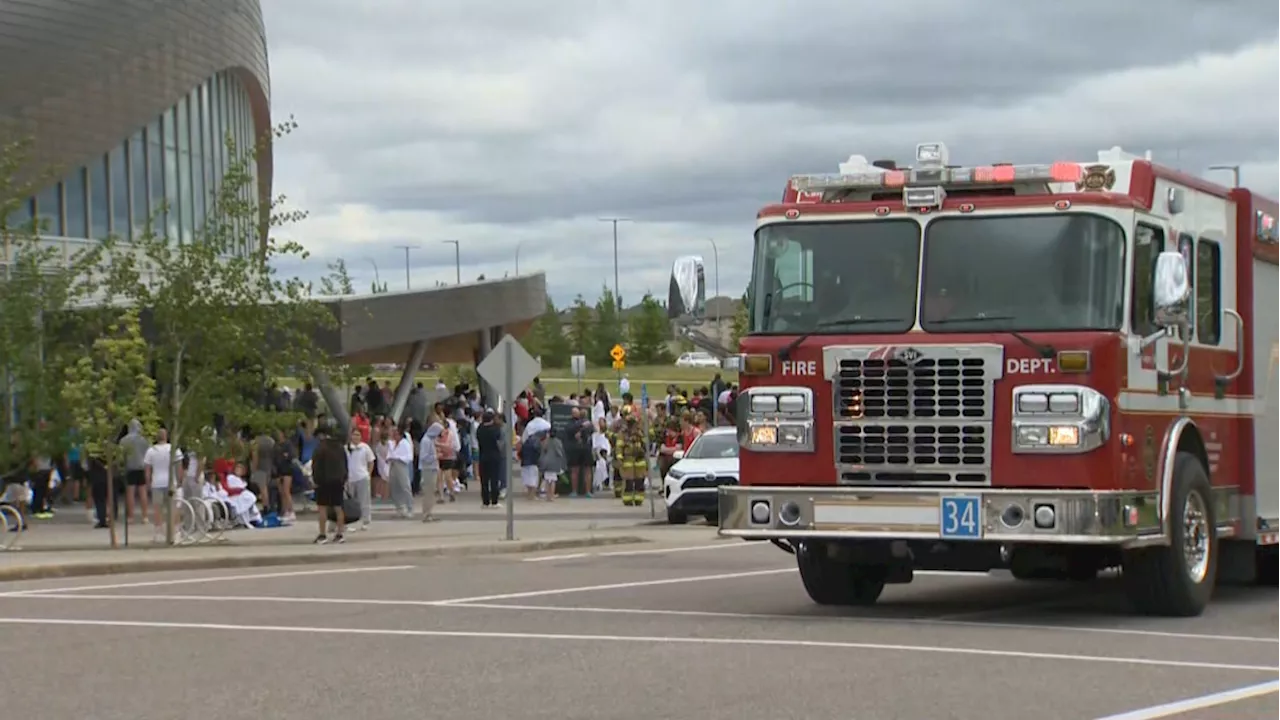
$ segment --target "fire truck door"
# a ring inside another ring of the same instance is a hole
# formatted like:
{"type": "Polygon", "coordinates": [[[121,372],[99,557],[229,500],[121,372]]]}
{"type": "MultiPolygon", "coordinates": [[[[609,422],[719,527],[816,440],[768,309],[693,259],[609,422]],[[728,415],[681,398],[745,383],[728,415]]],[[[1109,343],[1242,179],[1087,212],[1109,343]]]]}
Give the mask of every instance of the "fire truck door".
{"type": "Polygon", "coordinates": [[[1154,405],[1168,404],[1176,410],[1176,398],[1168,397],[1171,403],[1163,403],[1166,398],[1157,397],[1159,386],[1159,371],[1170,370],[1169,359],[1170,338],[1164,334],[1151,340],[1159,331],[1154,322],[1152,279],[1157,256],[1166,248],[1167,229],[1162,221],[1144,219],[1139,221],[1135,229],[1132,274],[1130,279],[1132,304],[1130,316],[1132,331],[1127,362],[1127,383],[1125,397],[1131,405],[1129,409],[1141,412],[1151,412],[1163,409],[1154,405]]]}

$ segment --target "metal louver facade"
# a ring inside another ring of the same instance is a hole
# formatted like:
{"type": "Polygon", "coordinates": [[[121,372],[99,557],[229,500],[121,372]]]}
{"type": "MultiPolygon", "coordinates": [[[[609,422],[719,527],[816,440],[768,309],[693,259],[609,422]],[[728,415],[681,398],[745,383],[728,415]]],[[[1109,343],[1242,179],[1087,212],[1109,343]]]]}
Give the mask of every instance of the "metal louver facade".
{"type": "MultiPolygon", "coordinates": [[[[188,97],[199,97],[221,76],[223,86],[236,86],[237,97],[245,98],[246,133],[262,138],[270,129],[268,60],[262,12],[257,0],[0,0],[0,119],[11,132],[31,139],[33,147],[26,172],[74,173],[79,167],[88,167],[140,133],[188,97]]],[[[257,160],[258,196],[264,199],[271,195],[272,156],[269,144],[262,147],[257,160]]]]}

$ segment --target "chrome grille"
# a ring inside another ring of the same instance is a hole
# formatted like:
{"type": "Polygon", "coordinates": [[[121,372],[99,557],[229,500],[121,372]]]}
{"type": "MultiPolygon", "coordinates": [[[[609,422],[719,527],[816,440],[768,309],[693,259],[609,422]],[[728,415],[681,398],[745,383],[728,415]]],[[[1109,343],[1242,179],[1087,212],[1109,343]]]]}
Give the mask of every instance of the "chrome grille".
{"type": "Polygon", "coordinates": [[[833,381],[835,461],[841,484],[953,484],[982,485],[990,482],[991,448],[995,382],[1003,375],[1003,348],[998,345],[941,345],[923,344],[912,347],[858,346],[825,348],[824,369],[833,381]]]}
{"type": "Polygon", "coordinates": [[[985,417],[989,413],[988,398],[989,380],[986,375],[986,364],[981,357],[926,358],[911,363],[898,359],[846,359],[839,362],[836,380],[838,416],[844,418],[956,419],[985,417]]]}
{"type": "Polygon", "coordinates": [[[986,483],[990,424],[912,424],[858,423],[838,425],[836,429],[837,465],[842,466],[841,480],[845,482],[986,483]]]}

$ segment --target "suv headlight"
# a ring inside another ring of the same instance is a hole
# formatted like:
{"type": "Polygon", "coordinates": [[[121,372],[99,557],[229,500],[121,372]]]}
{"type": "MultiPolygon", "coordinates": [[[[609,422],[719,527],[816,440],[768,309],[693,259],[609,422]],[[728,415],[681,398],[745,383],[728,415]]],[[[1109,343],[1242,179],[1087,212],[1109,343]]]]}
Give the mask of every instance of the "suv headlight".
{"type": "Polygon", "coordinates": [[[1031,385],[1015,388],[1013,392],[1013,453],[1053,453],[1064,454],[1089,452],[1105,444],[1109,437],[1110,402],[1101,393],[1089,387],[1072,385],[1031,385]]]}
{"type": "Polygon", "coordinates": [[[814,450],[814,395],[811,389],[800,387],[776,386],[763,386],[743,390],[738,397],[738,439],[742,448],[764,452],[810,452],[814,450]]]}

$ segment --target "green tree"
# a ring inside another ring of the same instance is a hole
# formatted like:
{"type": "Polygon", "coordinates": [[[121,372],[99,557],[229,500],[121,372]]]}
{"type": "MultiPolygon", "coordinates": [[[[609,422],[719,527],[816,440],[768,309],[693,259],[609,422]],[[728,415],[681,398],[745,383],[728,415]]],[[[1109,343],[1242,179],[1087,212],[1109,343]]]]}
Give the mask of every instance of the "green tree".
{"type": "MultiPolygon", "coordinates": [[[[212,458],[219,449],[205,429],[217,415],[233,420],[249,416],[260,406],[267,379],[325,370],[340,368],[339,362],[325,353],[314,341],[317,331],[335,327],[334,315],[319,301],[312,299],[309,285],[297,278],[281,278],[275,266],[306,259],[308,254],[299,244],[272,236],[275,229],[305,217],[305,212],[280,210],[285,197],[254,197],[257,147],[239,149],[228,135],[229,165],[214,199],[214,205],[192,241],[179,243],[150,231],[134,241],[136,252],[116,258],[111,268],[112,290],[132,307],[144,308],[144,329],[149,337],[161,399],[159,412],[172,444],[212,458]]],[[[291,121],[277,127],[264,141],[278,141],[297,126],[291,121]]],[[[174,541],[171,511],[166,532],[167,543],[174,541]]]]}
{"type": "MultiPolygon", "coordinates": [[[[149,346],[142,334],[137,311],[121,313],[105,333],[94,340],[86,353],[66,369],[62,398],[70,413],[86,456],[100,459],[107,468],[107,488],[114,488],[114,470],[120,460],[120,448],[116,440],[119,429],[133,419],[138,419],[150,435],[159,425],[156,383],[149,373],[149,346]]],[[[114,549],[118,544],[115,525],[115,503],[109,500],[107,506],[110,543],[114,549]]]]}
{"type": "Polygon", "coordinates": [[[529,351],[536,356],[540,356],[544,367],[552,367],[561,368],[570,366],[570,343],[561,326],[559,314],[552,300],[548,297],[544,313],[533,324],[524,344],[529,351]]]}
{"type": "Polygon", "coordinates": [[[330,273],[321,279],[321,294],[328,296],[335,296],[354,295],[355,291],[351,276],[344,260],[340,258],[326,266],[330,273]]]}
{"type": "Polygon", "coordinates": [[[570,354],[580,354],[585,355],[589,354],[593,337],[593,313],[580,294],[575,298],[570,315],[570,321],[567,336],[569,344],[570,354]]]}
{"type": "Polygon", "coordinates": [[[665,309],[650,293],[646,293],[629,318],[627,323],[629,339],[628,360],[638,364],[663,364],[673,362],[669,344],[672,336],[670,324],[665,309]]]}
{"type": "Polygon", "coordinates": [[[613,362],[609,352],[617,344],[625,344],[625,332],[620,317],[621,313],[613,293],[606,285],[595,305],[594,319],[588,341],[584,350],[589,362],[608,367],[613,362]]]}
{"type": "Polygon", "coordinates": [[[749,291],[743,295],[732,319],[730,345],[730,349],[737,351],[741,338],[746,334],[749,326],[749,291]]]}
{"type": "Polygon", "coordinates": [[[87,326],[96,319],[96,314],[80,308],[99,294],[100,265],[109,243],[74,247],[44,239],[47,228],[31,215],[31,199],[40,189],[56,181],[59,173],[34,171],[30,166],[30,141],[7,140],[0,144],[0,319],[0,427],[18,442],[15,449],[7,442],[0,442],[0,466],[7,467],[36,455],[58,455],[66,450],[69,419],[60,397],[64,369],[86,351],[87,326]]]}

